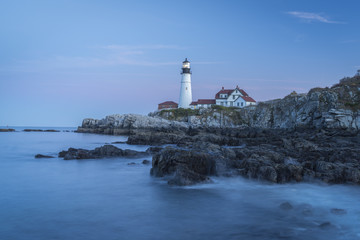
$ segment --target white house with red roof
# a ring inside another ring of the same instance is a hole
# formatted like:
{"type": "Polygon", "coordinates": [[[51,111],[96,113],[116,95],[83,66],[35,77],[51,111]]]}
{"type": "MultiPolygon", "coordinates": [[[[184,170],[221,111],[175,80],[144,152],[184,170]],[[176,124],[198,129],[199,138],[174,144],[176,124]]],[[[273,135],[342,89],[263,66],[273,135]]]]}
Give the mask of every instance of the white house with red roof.
{"type": "Polygon", "coordinates": [[[216,105],[219,105],[229,107],[243,107],[256,104],[256,101],[252,98],[242,89],[241,90],[238,86],[234,89],[224,89],[224,87],[215,95],[216,105]]]}
{"type": "Polygon", "coordinates": [[[242,89],[241,90],[238,86],[234,89],[224,89],[224,87],[215,95],[215,99],[200,99],[197,101],[193,101],[190,105],[192,109],[205,108],[211,108],[212,105],[219,105],[229,107],[237,107],[241,108],[246,106],[255,105],[256,101],[252,98],[242,89]]]}

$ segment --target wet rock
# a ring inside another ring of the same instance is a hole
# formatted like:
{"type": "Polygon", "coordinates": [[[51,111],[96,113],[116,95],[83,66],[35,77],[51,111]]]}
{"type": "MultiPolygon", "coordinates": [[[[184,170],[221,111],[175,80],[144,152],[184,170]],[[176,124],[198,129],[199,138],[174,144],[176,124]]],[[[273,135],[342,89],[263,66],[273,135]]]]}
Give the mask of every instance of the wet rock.
{"type": "Polygon", "coordinates": [[[347,211],[345,209],[333,208],[329,211],[333,214],[338,215],[343,215],[347,214],[347,211]]]}
{"type": "Polygon", "coordinates": [[[151,154],[157,153],[161,151],[163,148],[164,147],[150,147],[145,151],[151,154]]]}
{"type": "Polygon", "coordinates": [[[151,163],[152,162],[148,160],[144,160],[143,159],[142,164],[147,165],[151,163]]]}
{"type": "Polygon", "coordinates": [[[112,145],[104,145],[104,146],[96,148],[93,150],[80,149],[70,148],[67,151],[63,151],[59,153],[59,157],[64,158],[64,160],[83,159],[95,159],[113,157],[126,157],[131,158],[148,156],[149,154],[145,152],[143,152],[127,149],[124,150],[116,147],[112,145]]]}
{"type": "Polygon", "coordinates": [[[209,183],[212,181],[211,180],[208,176],[200,174],[185,168],[184,168],[181,167],[176,169],[175,173],[169,181],[168,179],[168,184],[171,185],[184,186],[193,185],[199,183],[209,183]]]}
{"type": "Polygon", "coordinates": [[[53,156],[38,154],[34,156],[36,157],[34,158],[55,158],[53,156]]]}
{"type": "Polygon", "coordinates": [[[114,142],[110,143],[112,144],[125,144],[127,142],[125,141],[116,141],[114,142]]]}
{"type": "Polygon", "coordinates": [[[42,129],[25,129],[22,131],[27,132],[60,132],[59,130],[49,129],[44,130],[42,129]]]}
{"type": "Polygon", "coordinates": [[[330,223],[332,222],[326,221],[328,222],[324,222],[319,225],[320,228],[323,229],[329,229],[334,227],[335,226],[330,223]]]}
{"type": "Polygon", "coordinates": [[[289,210],[293,209],[293,207],[289,202],[285,202],[280,204],[280,208],[283,210],[289,210]]]}
{"type": "Polygon", "coordinates": [[[14,132],[15,130],[16,129],[7,128],[5,129],[0,129],[0,132],[14,132]]]}
{"type": "Polygon", "coordinates": [[[185,150],[172,147],[166,147],[161,151],[153,156],[152,167],[150,172],[152,176],[158,177],[162,177],[166,176],[170,177],[169,184],[173,184],[182,186],[186,185],[190,185],[198,183],[207,181],[209,180],[208,176],[216,174],[216,164],[215,157],[209,153],[194,151],[196,150],[185,150]]]}

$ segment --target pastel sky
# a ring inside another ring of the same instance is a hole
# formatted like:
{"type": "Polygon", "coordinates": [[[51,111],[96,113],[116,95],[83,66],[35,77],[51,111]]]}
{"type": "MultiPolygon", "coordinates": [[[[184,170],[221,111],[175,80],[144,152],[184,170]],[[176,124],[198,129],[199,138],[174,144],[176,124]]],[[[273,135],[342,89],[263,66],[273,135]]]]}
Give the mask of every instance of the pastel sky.
{"type": "Polygon", "coordinates": [[[360,13],[360,1],[356,0],[305,0],[291,1],[287,0],[195,1],[89,1],[85,0],[69,1],[0,1],[0,126],[78,126],[85,117],[99,118],[116,113],[135,113],[146,114],[157,109],[158,103],[168,100],[178,101],[180,88],[180,73],[181,63],[186,56],[192,64],[192,77],[193,99],[212,98],[222,87],[233,88],[237,85],[246,90],[257,102],[277,98],[282,98],[294,90],[298,92],[307,92],[310,88],[331,86],[344,76],[352,76],[360,66],[360,13]]]}

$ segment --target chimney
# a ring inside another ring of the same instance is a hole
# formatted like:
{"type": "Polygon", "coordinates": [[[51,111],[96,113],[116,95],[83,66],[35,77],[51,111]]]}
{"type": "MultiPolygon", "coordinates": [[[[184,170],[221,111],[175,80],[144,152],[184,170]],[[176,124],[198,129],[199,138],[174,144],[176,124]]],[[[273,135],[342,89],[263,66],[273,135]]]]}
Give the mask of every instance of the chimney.
{"type": "Polygon", "coordinates": [[[222,87],[222,90],[224,90],[224,87],[222,87]]]}

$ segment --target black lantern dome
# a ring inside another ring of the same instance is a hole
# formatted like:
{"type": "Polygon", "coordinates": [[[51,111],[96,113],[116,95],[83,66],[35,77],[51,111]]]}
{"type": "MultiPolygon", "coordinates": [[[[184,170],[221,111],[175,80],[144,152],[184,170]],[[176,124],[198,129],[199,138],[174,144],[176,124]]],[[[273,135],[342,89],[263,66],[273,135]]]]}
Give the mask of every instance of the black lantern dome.
{"type": "Polygon", "coordinates": [[[186,57],[184,62],[183,60],[182,69],[182,73],[180,74],[186,74],[184,73],[188,74],[191,74],[190,67],[190,63],[187,59],[186,57]]]}

